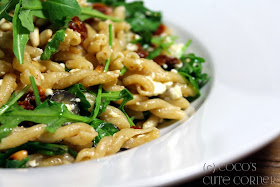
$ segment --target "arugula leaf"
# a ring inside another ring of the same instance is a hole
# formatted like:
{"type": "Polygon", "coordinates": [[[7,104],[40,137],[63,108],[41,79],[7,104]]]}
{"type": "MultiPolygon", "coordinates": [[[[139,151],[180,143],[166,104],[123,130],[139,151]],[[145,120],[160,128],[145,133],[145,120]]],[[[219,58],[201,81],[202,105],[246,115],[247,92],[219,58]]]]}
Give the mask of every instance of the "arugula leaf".
{"type": "Polygon", "coordinates": [[[87,99],[86,98],[83,92],[87,92],[89,91],[85,89],[82,85],[83,84],[75,84],[70,87],[66,88],[66,90],[73,94],[80,99],[79,106],[80,106],[79,108],[84,112],[88,112],[88,110],[91,106],[87,99]]]}
{"type": "Polygon", "coordinates": [[[22,9],[21,11],[20,9],[19,18],[21,20],[22,26],[29,30],[31,32],[35,31],[34,30],[33,17],[32,11],[27,9],[22,9]]]}
{"type": "Polygon", "coordinates": [[[54,23],[59,26],[64,27],[71,19],[73,17],[81,14],[81,8],[76,0],[46,0],[46,2],[43,2],[43,8],[44,10],[48,16],[47,16],[52,23],[54,23]]]}
{"type": "Polygon", "coordinates": [[[94,142],[93,140],[95,146],[97,145],[102,138],[107,136],[111,136],[117,132],[119,131],[117,127],[114,124],[102,121],[102,120],[96,118],[90,125],[95,129],[98,134],[97,138],[96,136],[94,140],[94,142]]]}
{"type": "Polygon", "coordinates": [[[38,89],[36,84],[35,79],[33,76],[28,77],[30,78],[30,80],[33,91],[35,98],[36,106],[39,106],[41,104],[41,100],[38,89]]]}
{"type": "Polygon", "coordinates": [[[131,24],[132,31],[136,32],[137,33],[141,36],[143,41],[145,41],[145,43],[150,43],[150,41],[152,37],[152,33],[157,30],[157,29],[161,23],[161,20],[162,16],[160,12],[152,11],[145,7],[143,2],[141,1],[135,1],[137,2],[127,3],[119,3],[116,5],[121,5],[125,6],[126,10],[126,21],[131,24]]]}
{"type": "Polygon", "coordinates": [[[5,4],[0,5],[0,19],[4,18],[9,21],[10,21],[11,23],[13,18],[8,14],[9,12],[10,11],[14,9],[15,9],[15,7],[19,2],[19,0],[10,0],[7,2],[1,2],[3,3],[7,3],[5,4]]]}
{"type": "Polygon", "coordinates": [[[81,15],[79,16],[80,20],[84,21],[85,20],[93,17],[98,18],[104,20],[111,20],[115,22],[119,22],[123,21],[123,20],[110,16],[104,14],[96,10],[91,7],[82,7],[81,10],[81,15]]]}
{"type": "Polygon", "coordinates": [[[22,4],[22,8],[32,10],[39,10],[43,9],[42,2],[41,0],[23,0],[22,4]]]}
{"type": "Polygon", "coordinates": [[[192,84],[194,88],[197,92],[197,94],[196,98],[200,96],[200,92],[199,89],[203,87],[209,80],[210,79],[208,75],[204,73],[202,73],[202,63],[206,62],[205,61],[203,58],[199,57],[198,58],[195,54],[191,53],[191,54],[182,55],[181,59],[179,59],[183,62],[183,66],[177,70],[182,75],[192,84]]]}
{"type": "Polygon", "coordinates": [[[168,47],[169,47],[175,43],[175,40],[178,38],[175,36],[168,36],[166,37],[154,37],[151,39],[151,43],[155,46],[156,46],[155,50],[149,53],[149,57],[148,55],[147,59],[153,59],[161,54],[162,50],[164,50],[169,54],[171,53],[169,52],[168,47]]]}
{"type": "Polygon", "coordinates": [[[126,72],[128,69],[124,66],[120,71],[120,76],[123,76],[126,72]]]}
{"type": "Polygon", "coordinates": [[[34,110],[26,110],[24,109],[16,103],[11,107],[1,116],[0,121],[1,124],[0,129],[0,140],[5,137],[9,135],[13,128],[17,126],[20,122],[27,121],[38,123],[42,123],[47,124],[46,130],[50,132],[55,132],[57,128],[61,127],[64,123],[69,122],[82,122],[89,123],[91,122],[90,118],[73,114],[67,108],[63,103],[57,103],[46,99],[43,103],[34,110]]]}
{"type": "Polygon", "coordinates": [[[24,62],[24,53],[25,47],[29,39],[29,33],[30,33],[26,28],[22,26],[21,20],[19,18],[19,12],[21,4],[21,0],[20,0],[18,4],[16,5],[13,20],[12,19],[13,27],[13,51],[18,60],[20,64],[23,64],[24,62]]]}
{"type": "Polygon", "coordinates": [[[51,55],[52,55],[58,51],[59,47],[61,42],[64,41],[65,35],[65,29],[60,29],[62,30],[57,31],[54,35],[51,41],[49,42],[48,43],[42,55],[41,56],[41,60],[46,60],[50,59],[51,55]]]}
{"type": "Polygon", "coordinates": [[[27,161],[28,163],[29,158],[25,158],[21,160],[11,160],[7,159],[6,161],[5,168],[25,168],[26,166],[27,161]]]}
{"type": "Polygon", "coordinates": [[[97,3],[101,3],[111,6],[113,6],[121,2],[123,2],[124,4],[125,0],[88,0],[88,2],[97,3]]]}

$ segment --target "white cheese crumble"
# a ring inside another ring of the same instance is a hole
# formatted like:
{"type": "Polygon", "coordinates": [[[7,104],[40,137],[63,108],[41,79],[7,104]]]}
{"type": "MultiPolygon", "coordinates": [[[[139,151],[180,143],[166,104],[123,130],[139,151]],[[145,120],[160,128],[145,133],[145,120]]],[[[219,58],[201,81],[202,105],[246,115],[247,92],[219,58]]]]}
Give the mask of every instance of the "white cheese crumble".
{"type": "Polygon", "coordinates": [[[53,90],[51,89],[46,89],[45,94],[45,96],[53,95],[53,90]]]}
{"type": "Polygon", "coordinates": [[[68,110],[71,111],[75,108],[75,105],[73,104],[65,104],[68,110]]]}
{"type": "Polygon", "coordinates": [[[174,57],[180,58],[181,53],[182,49],[184,46],[185,45],[181,43],[179,44],[175,44],[170,47],[169,50],[171,54],[171,56],[175,56],[174,57]]]}
{"type": "Polygon", "coordinates": [[[136,102],[136,105],[140,105],[140,102],[136,102]]]}
{"type": "Polygon", "coordinates": [[[39,163],[37,163],[35,159],[33,160],[31,160],[27,162],[27,166],[35,167],[39,165],[39,163]]]}
{"type": "Polygon", "coordinates": [[[154,81],[151,77],[147,76],[147,77],[154,85],[154,91],[153,96],[156,96],[164,93],[166,90],[167,89],[165,84],[162,84],[164,83],[154,81]]]}
{"type": "Polygon", "coordinates": [[[136,44],[128,43],[126,47],[127,50],[130,51],[137,51],[138,50],[138,46],[136,44]]]}
{"type": "Polygon", "coordinates": [[[163,64],[162,66],[165,70],[166,68],[167,70],[168,66],[167,64],[163,64]]]}
{"type": "Polygon", "coordinates": [[[169,89],[170,95],[171,98],[174,99],[178,99],[182,97],[182,93],[181,88],[179,85],[175,85],[175,86],[169,89]]]}
{"type": "Polygon", "coordinates": [[[175,68],[179,69],[180,68],[184,65],[183,64],[182,62],[178,64],[175,64],[175,68]]]}
{"type": "Polygon", "coordinates": [[[177,73],[179,72],[175,69],[172,69],[171,72],[177,73]]]}
{"type": "Polygon", "coordinates": [[[65,69],[65,64],[63,63],[59,63],[59,65],[65,69]]]}

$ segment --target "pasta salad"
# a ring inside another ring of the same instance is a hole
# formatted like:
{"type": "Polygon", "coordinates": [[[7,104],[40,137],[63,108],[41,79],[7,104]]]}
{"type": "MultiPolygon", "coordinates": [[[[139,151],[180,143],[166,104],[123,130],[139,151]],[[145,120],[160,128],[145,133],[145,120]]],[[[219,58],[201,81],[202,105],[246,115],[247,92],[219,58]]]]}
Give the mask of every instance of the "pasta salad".
{"type": "Polygon", "coordinates": [[[186,116],[185,110],[190,106],[190,102],[200,96],[200,89],[209,79],[208,75],[202,72],[202,64],[206,61],[192,53],[187,53],[191,40],[184,44],[176,43],[177,37],[172,35],[171,29],[162,23],[162,16],[161,12],[149,10],[141,0],[129,3],[122,0],[2,0],[0,4],[0,143],[0,167],[9,168],[17,168],[51,166],[67,164],[99,158],[141,145],[160,137],[160,132],[157,125],[167,120],[180,120],[186,116]]]}

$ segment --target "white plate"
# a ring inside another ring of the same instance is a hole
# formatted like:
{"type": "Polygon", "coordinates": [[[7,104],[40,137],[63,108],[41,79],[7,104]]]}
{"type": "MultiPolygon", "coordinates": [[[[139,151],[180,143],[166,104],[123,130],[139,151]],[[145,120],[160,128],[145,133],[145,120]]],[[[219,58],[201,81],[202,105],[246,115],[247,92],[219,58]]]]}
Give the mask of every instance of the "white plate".
{"type": "Polygon", "coordinates": [[[278,9],[280,1],[243,0],[225,1],[221,0],[211,1],[198,0],[194,1],[154,0],[146,2],[151,8],[163,11],[165,20],[177,29],[177,33],[185,40],[191,38],[193,41],[191,49],[207,59],[207,71],[212,75],[212,82],[203,89],[203,96],[194,104],[198,107],[206,97],[206,101],[190,120],[181,124],[176,124],[174,129],[166,133],[158,139],[137,148],[104,158],[77,164],[57,167],[13,170],[5,169],[0,169],[0,186],[74,186],[129,186],[142,185],[146,186],[168,184],[184,180],[189,180],[204,173],[203,169],[204,163],[217,165],[238,159],[263,146],[277,136],[280,131],[279,119],[280,89],[279,35],[280,31],[279,21],[280,13],[278,9]],[[207,99],[207,97],[212,84],[212,89],[207,99]]]}

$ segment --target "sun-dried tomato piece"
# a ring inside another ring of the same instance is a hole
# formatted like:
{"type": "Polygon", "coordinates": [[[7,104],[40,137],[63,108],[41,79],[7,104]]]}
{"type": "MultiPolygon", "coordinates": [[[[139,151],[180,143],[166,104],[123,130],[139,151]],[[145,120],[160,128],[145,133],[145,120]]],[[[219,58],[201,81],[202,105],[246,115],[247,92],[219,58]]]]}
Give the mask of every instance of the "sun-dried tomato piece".
{"type": "MultiPolygon", "coordinates": [[[[27,110],[34,110],[36,106],[35,96],[34,95],[33,91],[31,91],[22,96],[20,100],[18,102],[19,105],[23,108],[27,110]]],[[[45,92],[40,86],[37,86],[39,93],[40,98],[42,102],[46,99],[45,92]]]]}
{"type": "Polygon", "coordinates": [[[83,22],[76,16],[74,17],[73,17],[71,22],[69,24],[69,28],[79,33],[80,33],[82,41],[86,40],[84,39],[87,38],[87,29],[84,23],[85,22],[83,22]]]}
{"type": "Polygon", "coordinates": [[[92,5],[93,9],[94,9],[104,14],[108,15],[112,14],[112,8],[105,5],[106,4],[100,3],[95,3],[92,5]]]}
{"type": "Polygon", "coordinates": [[[104,71],[104,66],[100,64],[95,68],[95,72],[96,71],[100,73],[104,71]]]}
{"type": "Polygon", "coordinates": [[[149,54],[139,43],[138,45],[137,43],[138,49],[136,52],[140,57],[141,58],[146,58],[149,54]]]}
{"type": "Polygon", "coordinates": [[[182,62],[177,58],[175,57],[169,57],[165,55],[160,55],[156,57],[152,60],[155,61],[158,65],[163,66],[165,64],[169,67],[166,69],[170,70],[173,69],[175,64],[178,64],[182,62]]]}
{"type": "Polygon", "coordinates": [[[142,129],[142,128],[137,126],[133,126],[130,128],[137,129],[142,129]]]}
{"type": "Polygon", "coordinates": [[[152,34],[155,35],[160,35],[166,30],[166,26],[164,24],[160,24],[156,31],[152,34]]]}

